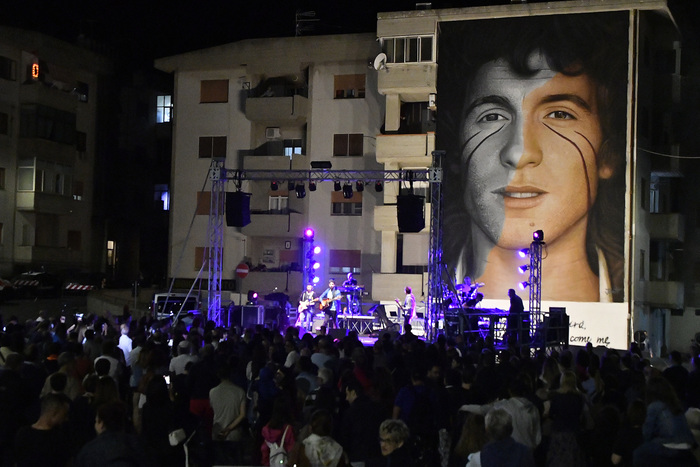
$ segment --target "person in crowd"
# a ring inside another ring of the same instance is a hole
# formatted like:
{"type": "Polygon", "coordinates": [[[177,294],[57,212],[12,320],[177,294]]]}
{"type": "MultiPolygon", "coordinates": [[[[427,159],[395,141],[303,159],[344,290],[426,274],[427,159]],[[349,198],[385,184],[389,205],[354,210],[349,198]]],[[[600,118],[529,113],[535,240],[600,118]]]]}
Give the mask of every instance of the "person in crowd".
{"type": "Polygon", "coordinates": [[[302,445],[296,451],[297,455],[297,459],[290,459],[292,465],[295,461],[301,467],[344,467],[350,465],[343,448],[331,435],[333,430],[332,417],[330,413],[324,410],[320,410],[311,415],[310,426],[311,434],[302,441],[302,445]]]}
{"type": "Polygon", "coordinates": [[[209,399],[213,413],[213,420],[212,437],[216,451],[216,457],[217,463],[241,463],[240,444],[243,434],[243,425],[246,415],[246,392],[231,381],[233,369],[227,362],[218,366],[218,375],[220,383],[209,391],[209,399]]]}
{"type": "Polygon", "coordinates": [[[143,446],[135,435],[126,432],[127,414],[126,406],[119,400],[101,405],[97,410],[95,421],[95,429],[97,437],[85,445],[75,458],[74,467],[102,467],[108,465],[127,465],[137,467],[145,467],[154,465],[154,461],[147,456],[143,446]]]}
{"type": "Polygon", "coordinates": [[[41,414],[38,420],[31,425],[20,428],[15,436],[14,445],[15,460],[17,467],[35,467],[39,466],[54,467],[64,467],[70,459],[71,451],[70,434],[63,427],[69,413],[70,399],[62,393],[49,393],[42,398],[41,405],[41,414]]]}
{"type": "Polygon", "coordinates": [[[633,453],[636,448],[642,444],[643,440],[642,428],[646,415],[646,406],[642,400],[636,399],[630,404],[627,410],[625,419],[616,437],[611,458],[611,464],[626,467],[633,467],[633,453]]]}
{"type": "Polygon", "coordinates": [[[278,394],[275,398],[273,405],[272,415],[269,422],[262,428],[261,435],[263,441],[260,446],[261,456],[261,465],[265,466],[270,465],[270,447],[272,443],[282,446],[287,453],[291,453],[293,451],[296,441],[294,430],[292,414],[290,408],[293,402],[284,394],[278,394]]]}
{"type": "Polygon", "coordinates": [[[401,420],[389,419],[384,421],[380,424],[379,431],[379,444],[382,455],[371,459],[366,463],[366,467],[418,466],[410,451],[408,445],[410,434],[408,426],[401,420]]]}
{"type": "Polygon", "coordinates": [[[351,464],[367,462],[370,458],[379,456],[379,447],[376,442],[376,435],[384,418],[381,408],[377,403],[369,398],[365,393],[365,389],[358,379],[350,376],[345,385],[345,398],[349,405],[342,415],[342,421],[340,425],[340,442],[348,454],[351,464]]]}
{"type": "Polygon", "coordinates": [[[512,417],[505,409],[493,408],[485,416],[485,429],[489,440],[478,453],[470,454],[467,467],[513,466],[522,467],[534,467],[535,463],[532,452],[528,447],[514,440],[512,436],[512,417]]]}
{"type": "Polygon", "coordinates": [[[672,385],[664,377],[654,376],[648,380],[646,390],[646,417],[642,427],[643,443],[633,452],[633,466],[639,467],[667,465],[682,466],[697,466],[692,451],[695,446],[695,439],[689,427],[683,411],[682,405],[676,394],[672,385]]]}

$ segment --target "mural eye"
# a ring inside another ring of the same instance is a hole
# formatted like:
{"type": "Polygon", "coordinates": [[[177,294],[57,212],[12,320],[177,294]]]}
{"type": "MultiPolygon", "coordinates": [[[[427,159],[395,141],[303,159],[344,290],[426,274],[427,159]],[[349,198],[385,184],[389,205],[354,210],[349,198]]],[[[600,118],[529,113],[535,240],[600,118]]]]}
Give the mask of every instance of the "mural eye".
{"type": "Polygon", "coordinates": [[[508,120],[504,116],[497,113],[489,113],[479,118],[478,122],[480,123],[487,122],[493,122],[501,120],[508,120]]]}
{"type": "Polygon", "coordinates": [[[565,111],[559,110],[558,111],[554,111],[546,115],[546,118],[557,119],[567,119],[576,120],[576,118],[571,114],[565,111]]]}

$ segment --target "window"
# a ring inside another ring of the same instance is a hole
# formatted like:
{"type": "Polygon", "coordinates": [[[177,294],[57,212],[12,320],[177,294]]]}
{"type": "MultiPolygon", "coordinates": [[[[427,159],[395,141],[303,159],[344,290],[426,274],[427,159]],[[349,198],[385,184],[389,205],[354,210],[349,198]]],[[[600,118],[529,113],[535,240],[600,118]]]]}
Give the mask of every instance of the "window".
{"type": "Polygon", "coordinates": [[[154,199],[155,205],[157,210],[169,211],[169,192],[167,184],[159,184],[155,185],[154,192],[154,199]]]}
{"type": "Polygon", "coordinates": [[[79,251],[81,248],[81,231],[75,231],[69,230],[67,233],[67,249],[72,250],[79,251]]]}
{"type": "Polygon", "coordinates": [[[75,91],[78,96],[79,101],[84,103],[88,102],[89,92],[89,85],[86,83],[78,81],[76,84],[76,88],[75,91]]]}
{"type": "Polygon", "coordinates": [[[22,106],[20,114],[20,137],[35,138],[39,138],[48,140],[59,143],[70,144],[75,144],[76,136],[76,115],[73,113],[56,109],[46,106],[34,104],[27,104],[22,106]]]}
{"type": "Polygon", "coordinates": [[[108,240],[107,243],[107,265],[112,267],[115,265],[116,251],[116,242],[112,240],[108,240]]]}
{"type": "Polygon", "coordinates": [[[84,193],[84,185],[82,181],[74,181],[72,185],[72,195],[73,199],[77,201],[81,201],[83,197],[84,193]]]}
{"type": "Polygon", "coordinates": [[[29,167],[18,167],[17,190],[20,191],[34,191],[34,167],[33,166],[29,167]]]}
{"type": "Polygon", "coordinates": [[[355,98],[365,98],[365,74],[352,74],[350,75],[334,75],[334,99],[355,98]]]}
{"type": "Polygon", "coordinates": [[[157,123],[166,123],[171,121],[172,105],[171,95],[164,95],[162,96],[157,96],[157,123]]]}
{"type": "Polygon", "coordinates": [[[433,36],[413,36],[407,37],[386,38],[382,39],[382,48],[387,57],[387,63],[408,63],[429,62],[433,61],[433,36]]]}
{"type": "Polygon", "coordinates": [[[362,216],[362,192],[354,192],[352,198],[344,198],[342,191],[337,192],[333,191],[331,194],[331,216],[362,216]]]}
{"type": "Polygon", "coordinates": [[[0,56],[0,78],[15,81],[16,79],[16,62],[13,60],[6,57],[0,56]]]}
{"type": "Polygon", "coordinates": [[[338,274],[350,272],[357,273],[361,273],[361,250],[329,250],[329,272],[333,274],[338,274]]]}
{"type": "Polygon", "coordinates": [[[196,215],[210,215],[211,195],[211,191],[201,191],[197,193],[197,202],[196,215]]]}
{"type": "Polygon", "coordinates": [[[333,144],[333,156],[363,156],[363,134],[335,134],[333,144]]]}
{"type": "Polygon", "coordinates": [[[76,151],[80,160],[84,159],[87,149],[87,134],[84,132],[76,131],[76,151]]]}
{"type": "Polygon", "coordinates": [[[228,102],[228,96],[229,80],[201,80],[200,97],[200,103],[223,103],[228,102]]]}
{"type": "Polygon", "coordinates": [[[6,177],[6,170],[4,167],[0,167],[0,190],[4,190],[6,186],[5,175],[6,177]]]}
{"type": "Polygon", "coordinates": [[[225,158],[226,156],[227,136],[219,136],[213,137],[199,137],[199,158],[225,158]]]}
{"type": "Polygon", "coordinates": [[[275,213],[279,212],[280,213],[286,212],[288,209],[288,195],[269,195],[269,206],[268,208],[270,212],[275,213]]]}
{"type": "Polygon", "coordinates": [[[284,139],[284,155],[290,157],[294,155],[302,155],[302,139],[284,139]]]}
{"type": "Polygon", "coordinates": [[[9,124],[9,114],[2,112],[0,112],[0,135],[9,135],[10,131],[9,124]]]}

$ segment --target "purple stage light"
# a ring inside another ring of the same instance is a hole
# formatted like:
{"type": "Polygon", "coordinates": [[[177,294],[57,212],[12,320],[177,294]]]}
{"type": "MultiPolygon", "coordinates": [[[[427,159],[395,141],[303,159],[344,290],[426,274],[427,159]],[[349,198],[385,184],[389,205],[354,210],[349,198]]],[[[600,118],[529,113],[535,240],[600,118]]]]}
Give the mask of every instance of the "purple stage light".
{"type": "Polygon", "coordinates": [[[520,258],[525,258],[529,253],[529,249],[522,249],[518,251],[518,254],[520,258]]]}
{"type": "Polygon", "coordinates": [[[320,278],[318,277],[314,277],[313,282],[315,284],[317,284],[319,282],[320,278]]]}
{"type": "Polygon", "coordinates": [[[529,283],[526,281],[519,283],[519,287],[522,291],[523,290],[528,287],[529,283]]]}
{"type": "Polygon", "coordinates": [[[316,254],[320,254],[321,250],[321,247],[319,246],[315,246],[313,250],[313,253],[316,254]]]}
{"type": "Polygon", "coordinates": [[[314,262],[312,266],[313,269],[316,270],[320,268],[320,263],[318,262],[314,262]]]}
{"type": "Polygon", "coordinates": [[[307,228],[304,232],[304,237],[307,239],[313,239],[314,235],[314,230],[310,228],[307,228]]]}

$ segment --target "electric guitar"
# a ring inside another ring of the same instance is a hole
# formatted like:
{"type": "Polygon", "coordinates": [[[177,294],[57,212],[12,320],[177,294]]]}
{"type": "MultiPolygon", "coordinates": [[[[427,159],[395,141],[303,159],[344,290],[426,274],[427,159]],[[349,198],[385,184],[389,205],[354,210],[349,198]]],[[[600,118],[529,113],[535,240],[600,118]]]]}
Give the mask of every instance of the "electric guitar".
{"type": "Polygon", "coordinates": [[[405,315],[406,311],[403,305],[399,300],[400,299],[396,298],[395,301],[398,307],[402,314],[403,315],[405,315]]]}
{"type": "Polygon", "coordinates": [[[308,309],[315,302],[319,300],[318,298],[314,298],[310,300],[300,301],[298,307],[298,312],[300,313],[308,309]]]}
{"type": "Polygon", "coordinates": [[[336,300],[340,301],[341,297],[339,294],[338,296],[321,299],[320,303],[319,308],[322,311],[328,311],[335,300],[336,300]]]}

